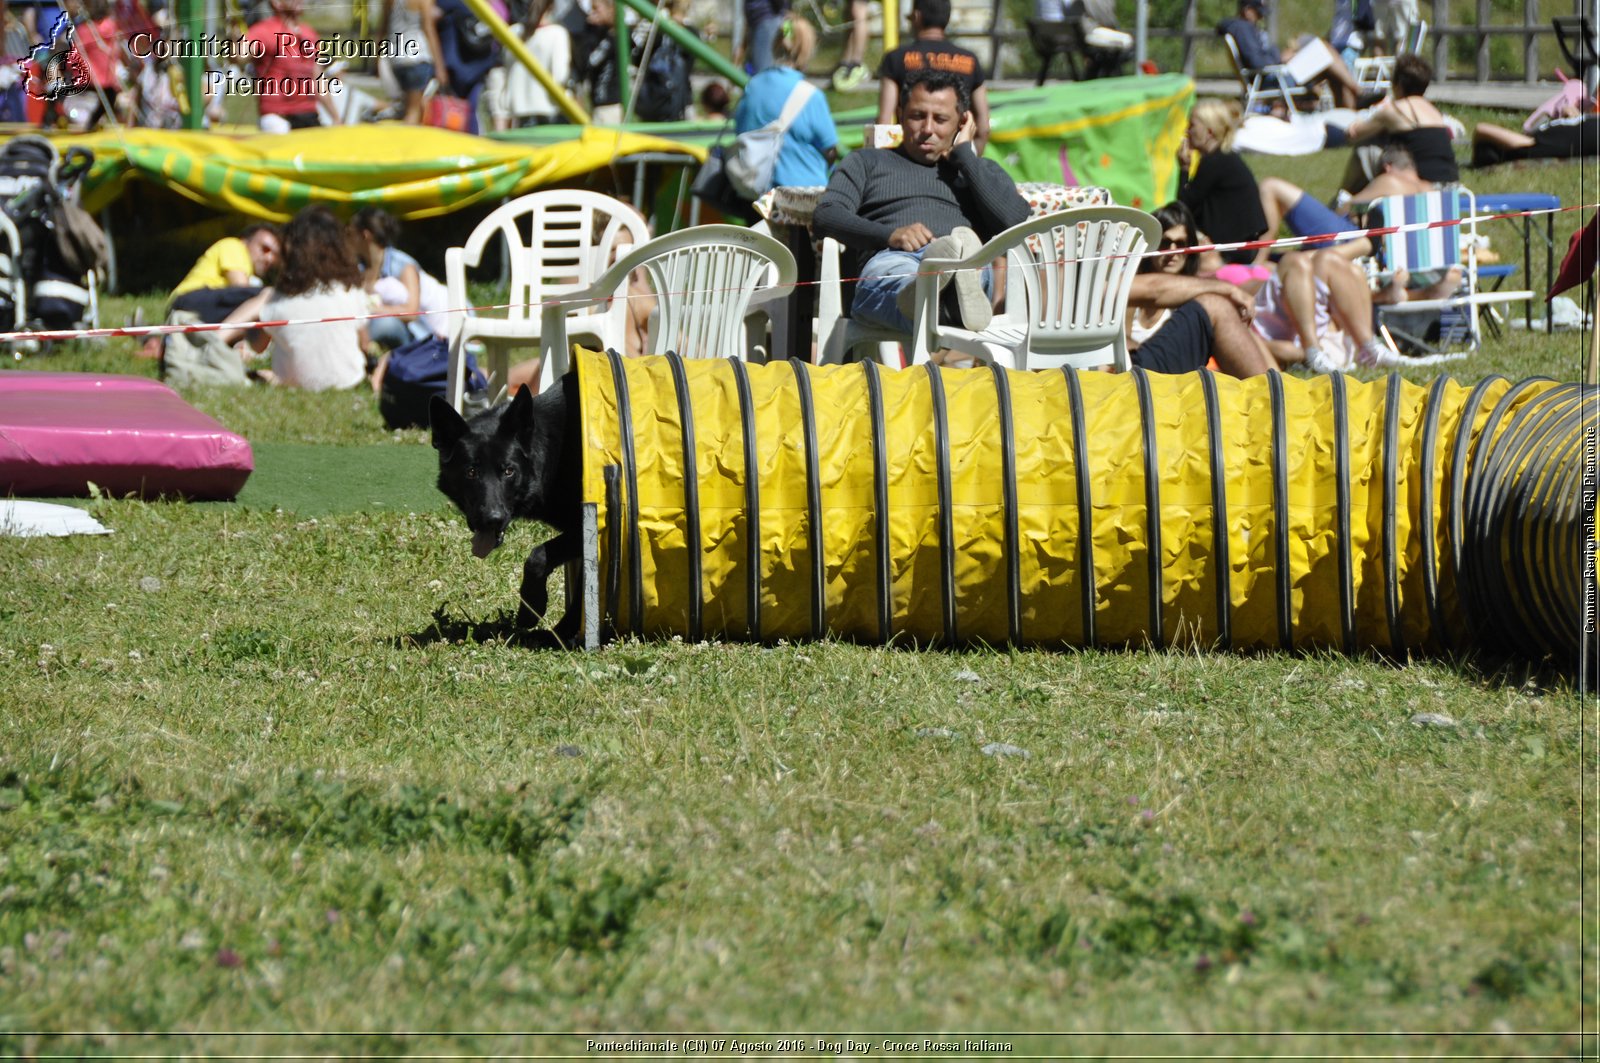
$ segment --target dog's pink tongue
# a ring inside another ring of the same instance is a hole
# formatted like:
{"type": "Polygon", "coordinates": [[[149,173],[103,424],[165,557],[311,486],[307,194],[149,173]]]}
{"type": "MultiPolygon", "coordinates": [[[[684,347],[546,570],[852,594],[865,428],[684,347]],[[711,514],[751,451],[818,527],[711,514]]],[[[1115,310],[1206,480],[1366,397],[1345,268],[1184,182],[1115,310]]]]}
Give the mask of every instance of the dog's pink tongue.
{"type": "Polygon", "coordinates": [[[496,549],[499,544],[499,536],[493,531],[478,531],[473,534],[472,543],[472,549],[475,556],[480,559],[485,558],[496,549]]]}

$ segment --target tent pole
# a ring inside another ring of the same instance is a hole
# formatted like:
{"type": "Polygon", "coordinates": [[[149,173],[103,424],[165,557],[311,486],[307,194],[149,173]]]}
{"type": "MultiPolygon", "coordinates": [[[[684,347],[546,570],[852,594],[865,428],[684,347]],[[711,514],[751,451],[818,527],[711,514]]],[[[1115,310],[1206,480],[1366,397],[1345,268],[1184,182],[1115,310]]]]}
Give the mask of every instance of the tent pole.
{"type": "Polygon", "coordinates": [[[658,13],[658,7],[647,0],[620,0],[624,4],[631,8],[642,17],[654,21],[658,19],[661,30],[674,40],[678,45],[719,74],[741,87],[748,82],[749,76],[722,56],[716,50],[680,25],[666,13],[658,13]]]}
{"type": "Polygon", "coordinates": [[[631,66],[632,58],[631,37],[626,20],[621,9],[613,3],[613,25],[617,69],[618,101],[628,101],[631,96],[631,66]]]}
{"type": "Polygon", "coordinates": [[[1135,57],[1136,75],[1142,75],[1148,55],[1147,48],[1149,5],[1147,0],[1137,0],[1136,7],[1135,40],[1135,57]]]}
{"type": "MultiPolygon", "coordinates": [[[[187,112],[183,117],[183,129],[202,129],[204,113],[204,101],[203,80],[205,76],[204,48],[194,47],[191,54],[183,58],[182,65],[187,112]]],[[[184,35],[192,45],[198,45],[204,30],[202,0],[178,0],[177,13],[184,35]]]]}

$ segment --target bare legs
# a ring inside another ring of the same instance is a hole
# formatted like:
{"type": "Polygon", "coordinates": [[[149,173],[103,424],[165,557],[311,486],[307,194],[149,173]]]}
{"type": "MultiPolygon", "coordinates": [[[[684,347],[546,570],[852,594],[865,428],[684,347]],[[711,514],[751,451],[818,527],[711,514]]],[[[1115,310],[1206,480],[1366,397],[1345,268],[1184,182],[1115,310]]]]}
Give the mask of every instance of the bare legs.
{"type": "Polygon", "coordinates": [[[1474,142],[1483,141],[1491,144],[1500,149],[1522,149],[1531,148],[1535,143],[1534,138],[1508,128],[1490,123],[1481,122],[1476,125],[1473,136],[1474,142]]]}
{"type": "Polygon", "coordinates": [[[1269,344],[1275,357],[1284,362],[1305,361],[1319,371],[1341,368],[1341,364],[1320,356],[1322,336],[1317,329],[1317,281],[1321,281],[1327,292],[1327,308],[1331,320],[1361,348],[1361,364],[1374,365],[1387,350],[1376,343],[1372,327],[1372,296],[1360,269],[1332,248],[1316,252],[1290,254],[1279,265],[1284,304],[1294,324],[1300,340],[1298,352],[1287,350],[1282,342],[1269,344]]]}
{"type": "Polygon", "coordinates": [[[263,307],[274,292],[269,286],[243,302],[223,320],[222,324],[228,327],[219,330],[219,337],[227,344],[231,346],[246,335],[250,331],[250,327],[261,319],[263,307]]]}
{"type": "MultiPolygon", "coordinates": [[[[1268,224],[1261,239],[1276,240],[1280,233],[1283,216],[1294,207],[1305,193],[1303,189],[1284,179],[1276,177],[1265,177],[1258,182],[1260,201],[1268,224]]],[[[1263,266],[1268,263],[1270,248],[1264,247],[1257,250],[1254,264],[1263,266]]]]}
{"type": "Polygon", "coordinates": [[[1520,158],[1537,143],[1534,138],[1499,125],[1481,122],[1474,128],[1471,166],[1480,167],[1520,158]]]}
{"type": "MultiPolygon", "coordinates": [[[[1294,361],[1304,361],[1305,352],[1320,349],[1320,337],[1316,329],[1316,300],[1314,260],[1315,252],[1294,252],[1284,256],[1278,265],[1278,269],[1285,307],[1293,320],[1299,339],[1300,357],[1294,361]]],[[[1274,353],[1283,361],[1282,354],[1275,349],[1274,353]]]]}
{"type": "Polygon", "coordinates": [[[1371,292],[1361,271],[1333,249],[1316,252],[1313,258],[1313,271],[1317,279],[1322,280],[1329,290],[1329,309],[1334,322],[1359,345],[1367,345],[1373,338],[1371,292]]]}
{"type": "MultiPolygon", "coordinates": [[[[1259,181],[1260,199],[1268,225],[1264,238],[1277,239],[1284,216],[1295,207],[1306,193],[1298,186],[1282,178],[1268,177],[1259,181]]],[[[1349,261],[1371,254],[1372,246],[1368,238],[1362,237],[1341,242],[1335,246],[1318,250],[1333,250],[1349,261]]],[[[1377,181],[1389,180],[1372,198],[1399,192],[1398,179],[1385,175],[1377,181]]],[[[1257,251],[1255,265],[1267,265],[1270,249],[1262,248],[1257,251]]]]}
{"type": "Polygon", "coordinates": [[[846,66],[863,64],[870,33],[868,4],[863,0],[852,0],[849,6],[852,22],[850,31],[841,52],[841,64],[846,66]]]}
{"type": "Polygon", "coordinates": [[[404,107],[404,113],[403,120],[406,124],[417,125],[423,124],[424,110],[424,92],[420,90],[413,91],[408,90],[403,93],[404,107]]]}
{"type": "Polygon", "coordinates": [[[1355,109],[1358,104],[1360,92],[1356,79],[1337,51],[1329,46],[1332,62],[1321,76],[1333,84],[1335,88],[1335,95],[1340,106],[1355,109]]]}
{"type": "Polygon", "coordinates": [[[864,62],[870,34],[868,5],[866,0],[850,0],[849,7],[851,22],[849,33],[842,50],[839,66],[832,75],[832,84],[836,91],[853,91],[860,87],[868,75],[864,62]]]}
{"type": "Polygon", "coordinates": [[[1245,378],[1263,373],[1276,367],[1259,337],[1254,334],[1242,318],[1236,305],[1226,297],[1209,293],[1198,296],[1198,301],[1211,320],[1213,331],[1213,348],[1212,355],[1221,371],[1234,377],[1245,378]]]}

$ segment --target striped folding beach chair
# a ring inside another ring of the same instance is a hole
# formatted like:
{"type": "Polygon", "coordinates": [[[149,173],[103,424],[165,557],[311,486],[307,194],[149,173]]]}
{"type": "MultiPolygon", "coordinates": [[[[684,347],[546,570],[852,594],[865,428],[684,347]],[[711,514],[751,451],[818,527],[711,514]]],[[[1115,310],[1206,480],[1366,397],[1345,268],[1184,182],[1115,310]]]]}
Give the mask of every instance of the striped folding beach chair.
{"type": "Polygon", "coordinates": [[[1533,291],[1480,291],[1476,251],[1476,204],[1472,192],[1456,187],[1426,193],[1378,199],[1368,216],[1370,225],[1423,226],[1382,236],[1375,280],[1386,280],[1401,268],[1410,273],[1412,286],[1431,284],[1444,277],[1453,266],[1462,268],[1462,283],[1456,292],[1444,298],[1412,301],[1378,308],[1380,322],[1390,328],[1393,335],[1433,353],[1456,348],[1476,349],[1480,340],[1478,307],[1490,303],[1532,300],[1533,291]],[[1436,335],[1431,323],[1439,322],[1436,335]]]}

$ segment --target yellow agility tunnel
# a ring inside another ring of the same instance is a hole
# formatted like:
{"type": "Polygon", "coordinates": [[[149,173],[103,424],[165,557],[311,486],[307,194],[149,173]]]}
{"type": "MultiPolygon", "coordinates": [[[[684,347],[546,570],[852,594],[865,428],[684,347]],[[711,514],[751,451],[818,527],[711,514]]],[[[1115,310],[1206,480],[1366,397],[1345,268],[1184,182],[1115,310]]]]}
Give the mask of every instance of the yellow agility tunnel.
{"type": "Polygon", "coordinates": [[[1593,569],[1593,463],[1599,390],[1574,384],[1492,378],[1467,389],[1444,377],[1425,389],[1393,377],[1373,383],[1269,374],[1245,382],[1206,372],[1182,376],[937,368],[886,371],[871,363],[835,366],[579,353],[576,359],[584,446],[585,556],[569,577],[569,608],[581,608],[586,645],[605,632],[769,640],[831,636],[875,642],[1100,646],[1136,644],[1379,651],[1393,655],[1495,644],[1576,667],[1593,569]]]}

